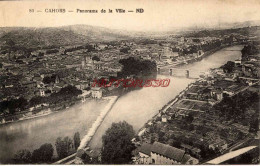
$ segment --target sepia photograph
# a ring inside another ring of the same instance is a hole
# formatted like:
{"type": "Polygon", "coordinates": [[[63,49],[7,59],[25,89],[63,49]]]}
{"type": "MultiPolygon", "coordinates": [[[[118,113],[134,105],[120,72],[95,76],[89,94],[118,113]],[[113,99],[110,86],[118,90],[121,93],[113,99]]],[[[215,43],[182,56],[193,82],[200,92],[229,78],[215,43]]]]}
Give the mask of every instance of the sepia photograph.
{"type": "Polygon", "coordinates": [[[259,122],[260,96],[260,0],[254,0],[86,0],[0,0],[0,165],[30,165],[34,164],[57,165],[187,165],[259,165],[260,127],[259,122]]]}

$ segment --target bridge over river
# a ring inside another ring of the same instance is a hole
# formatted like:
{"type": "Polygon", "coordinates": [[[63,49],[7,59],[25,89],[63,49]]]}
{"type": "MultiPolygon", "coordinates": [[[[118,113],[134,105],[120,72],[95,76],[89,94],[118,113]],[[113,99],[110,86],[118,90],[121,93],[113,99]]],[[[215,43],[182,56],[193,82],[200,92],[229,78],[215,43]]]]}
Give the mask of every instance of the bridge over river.
{"type": "Polygon", "coordinates": [[[157,69],[157,73],[161,75],[170,76],[179,77],[183,77],[191,79],[195,79],[199,78],[199,76],[205,73],[205,71],[190,69],[186,69],[170,67],[164,68],[158,67],[157,69]]]}

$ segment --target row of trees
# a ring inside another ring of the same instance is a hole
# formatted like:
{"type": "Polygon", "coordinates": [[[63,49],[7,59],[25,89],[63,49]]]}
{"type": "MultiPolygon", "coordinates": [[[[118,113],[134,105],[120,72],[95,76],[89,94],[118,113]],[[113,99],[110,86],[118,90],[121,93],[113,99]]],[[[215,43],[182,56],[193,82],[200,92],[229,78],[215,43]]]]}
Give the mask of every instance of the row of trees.
{"type": "Polygon", "coordinates": [[[65,49],[64,54],[68,53],[66,52],[71,52],[82,49],[86,49],[88,53],[89,52],[96,50],[94,49],[96,48],[91,45],[87,44],[88,45],[73,47],[74,48],[69,48],[65,49]]]}
{"type": "Polygon", "coordinates": [[[65,101],[71,100],[71,99],[76,97],[81,94],[82,94],[82,91],[73,86],[69,85],[69,86],[62,88],[59,92],[55,93],[53,93],[49,96],[48,97],[36,96],[32,98],[28,101],[24,98],[23,97],[16,99],[12,99],[0,102],[0,113],[9,114],[13,114],[18,111],[23,111],[28,108],[31,107],[44,103],[52,104],[61,103],[65,101]]]}
{"type": "MultiPolygon", "coordinates": [[[[102,138],[103,146],[101,153],[102,164],[127,164],[131,163],[132,159],[132,151],[136,148],[131,141],[134,137],[135,133],[132,126],[127,123],[128,122],[123,121],[118,123],[113,123],[111,127],[107,130],[105,134],[102,138]]],[[[56,161],[53,158],[54,149],[52,144],[46,143],[41,146],[37,149],[32,152],[32,153],[28,150],[24,149],[17,152],[14,157],[14,162],[18,164],[45,163],[50,163],[56,161]]],[[[66,157],[77,150],[80,144],[80,135],[78,132],[74,134],[73,140],[68,137],[60,138],[59,136],[56,140],[55,145],[58,157],[59,160],[66,157]]],[[[83,158],[83,162],[88,163],[98,163],[95,158],[91,159],[85,152],[81,152],[85,154],[79,156],[83,158]]],[[[77,152],[80,153],[80,151],[77,152]]]]}
{"type": "Polygon", "coordinates": [[[42,145],[41,144],[40,148],[39,148],[35,150],[31,153],[30,151],[26,149],[20,150],[15,154],[14,158],[14,162],[17,163],[21,164],[36,163],[48,163],[52,162],[52,158],[54,150],[53,146],[51,144],[47,143],[42,145]]]}
{"type": "MultiPolygon", "coordinates": [[[[105,134],[102,138],[103,146],[101,153],[102,164],[127,164],[131,163],[132,159],[132,151],[136,148],[131,141],[134,137],[135,133],[132,126],[127,123],[128,122],[123,121],[118,123],[113,123],[111,127],[107,130],[105,134]]],[[[49,163],[54,162],[53,157],[54,149],[51,144],[43,144],[40,148],[33,151],[32,153],[28,150],[24,149],[17,152],[14,158],[15,163],[23,164],[36,163],[49,163]]],[[[73,141],[68,137],[63,137],[65,138],[57,137],[55,144],[59,160],[66,157],[77,150],[80,144],[80,135],[78,132],[74,134],[73,141]]],[[[85,163],[90,163],[91,161],[89,156],[85,156],[88,155],[84,153],[81,157],[83,157],[85,163]]],[[[92,161],[95,163],[98,161],[92,161]]]]}
{"type": "Polygon", "coordinates": [[[28,105],[28,101],[25,98],[21,97],[22,98],[14,99],[13,99],[5,101],[0,102],[0,113],[9,114],[7,113],[11,114],[14,114],[17,110],[21,111],[25,110],[27,105],[28,105]]]}
{"type": "MultiPolygon", "coordinates": [[[[20,150],[15,154],[14,158],[14,162],[17,163],[21,164],[38,163],[50,163],[54,161],[53,158],[54,149],[52,145],[53,144],[47,143],[44,144],[39,147],[41,148],[36,149],[31,153],[29,150],[25,149],[20,150]]],[[[80,144],[80,136],[79,132],[76,132],[74,135],[74,139],[73,137],[74,142],[68,137],[64,137],[63,139],[60,137],[57,138],[55,143],[56,149],[58,156],[59,159],[67,157],[70,153],[75,152],[79,146],[80,144]],[[73,149],[73,144],[74,146],[75,149],[73,149]]]]}
{"type": "Polygon", "coordinates": [[[57,153],[60,160],[61,159],[67,157],[72,151],[73,153],[75,149],[76,151],[77,150],[80,144],[80,135],[78,131],[77,133],[75,133],[73,138],[74,142],[73,142],[71,138],[67,137],[64,137],[62,140],[62,137],[58,137],[56,140],[55,144],[57,153]],[[74,145],[74,149],[73,148],[74,145]]]}

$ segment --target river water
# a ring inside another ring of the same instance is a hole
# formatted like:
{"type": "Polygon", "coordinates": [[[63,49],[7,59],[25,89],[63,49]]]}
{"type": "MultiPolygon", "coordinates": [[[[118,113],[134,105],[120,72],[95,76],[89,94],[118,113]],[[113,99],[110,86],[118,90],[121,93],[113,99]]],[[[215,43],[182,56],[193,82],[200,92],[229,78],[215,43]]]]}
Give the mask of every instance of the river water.
{"type": "MultiPolygon", "coordinates": [[[[55,149],[55,141],[57,137],[63,137],[68,136],[72,138],[75,132],[80,132],[81,138],[85,135],[101,111],[107,103],[106,101],[99,101],[91,100],[81,105],[75,106],[65,111],[52,114],[47,116],[34,119],[17,122],[0,126],[0,163],[9,163],[11,159],[17,150],[24,149],[34,150],[44,143],[52,143],[55,149]]],[[[187,87],[189,83],[195,81],[191,79],[171,77],[171,81],[169,87],[145,88],[127,93],[125,96],[120,97],[112,109],[105,118],[92,139],[89,145],[92,149],[99,149],[102,145],[102,136],[111,125],[113,122],[126,121],[133,126],[136,132],[140,128],[150,119],[167,103],[172,99],[180,92],[187,87]]],[[[193,71],[196,71],[197,75],[210,69],[213,68],[219,67],[230,60],[235,60],[241,57],[241,52],[242,46],[233,46],[221,50],[207,57],[200,61],[180,67],[182,69],[193,71]]],[[[160,78],[165,78],[166,76],[159,75],[160,78]]]]}
{"type": "Polygon", "coordinates": [[[94,122],[101,111],[105,107],[108,102],[103,100],[99,101],[92,100],[86,102],[82,104],[75,105],[75,106],[63,111],[47,115],[47,116],[17,122],[3,125],[0,126],[0,163],[10,163],[10,160],[17,151],[21,149],[27,149],[32,151],[38,148],[45,143],[51,143],[55,150],[55,142],[57,137],[64,137],[68,136],[73,139],[74,133],[79,132],[81,137],[83,137],[94,122]]]}

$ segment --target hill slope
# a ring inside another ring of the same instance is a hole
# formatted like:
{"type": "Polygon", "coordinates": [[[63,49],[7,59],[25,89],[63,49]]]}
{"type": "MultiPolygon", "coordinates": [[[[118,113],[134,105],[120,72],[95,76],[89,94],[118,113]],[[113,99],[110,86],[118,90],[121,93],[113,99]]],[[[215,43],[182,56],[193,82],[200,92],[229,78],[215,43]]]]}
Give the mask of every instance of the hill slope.
{"type": "Polygon", "coordinates": [[[90,42],[100,42],[105,41],[118,40],[127,39],[128,36],[112,30],[105,28],[91,26],[83,25],[74,25],[72,26],[67,26],[51,28],[35,28],[13,27],[0,28],[0,45],[4,45],[11,42],[18,46],[25,47],[37,47],[58,46],[71,45],[84,44],[90,42]]]}

